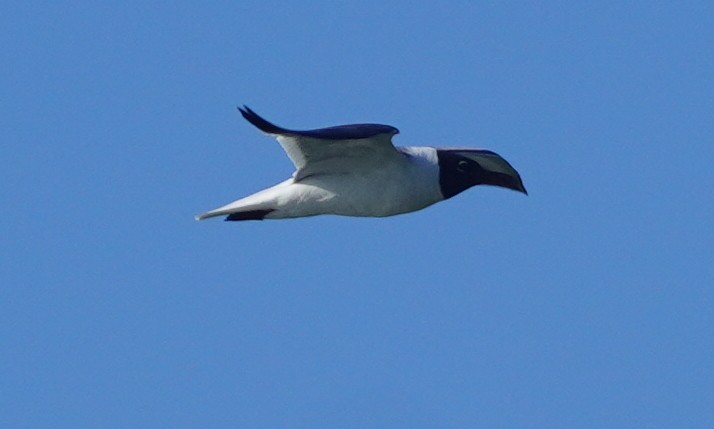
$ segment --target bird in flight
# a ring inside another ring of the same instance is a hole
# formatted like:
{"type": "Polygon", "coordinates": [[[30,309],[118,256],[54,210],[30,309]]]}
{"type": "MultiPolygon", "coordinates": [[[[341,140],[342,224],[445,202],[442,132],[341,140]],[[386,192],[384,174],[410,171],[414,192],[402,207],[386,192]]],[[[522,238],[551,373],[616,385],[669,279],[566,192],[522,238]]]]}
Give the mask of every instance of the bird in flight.
{"type": "Polygon", "coordinates": [[[197,220],[226,215],[225,221],[235,221],[295,218],[327,214],[363,217],[383,217],[416,211],[454,196],[476,185],[491,185],[507,188],[527,194],[519,173],[503,158],[490,150],[469,148],[395,147],[391,138],[400,131],[395,127],[377,124],[355,124],[303,131],[285,129],[267,121],[245,105],[240,112],[245,119],[260,130],[276,138],[296,168],[292,177],[278,184],[223,206],[196,216],[197,220]]]}

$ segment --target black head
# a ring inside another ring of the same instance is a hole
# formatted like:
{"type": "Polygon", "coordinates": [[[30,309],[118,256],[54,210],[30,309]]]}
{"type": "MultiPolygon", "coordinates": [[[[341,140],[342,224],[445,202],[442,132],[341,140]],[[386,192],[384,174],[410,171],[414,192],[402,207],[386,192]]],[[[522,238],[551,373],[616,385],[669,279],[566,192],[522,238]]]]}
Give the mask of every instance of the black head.
{"type": "Polygon", "coordinates": [[[527,194],[519,174],[506,160],[492,151],[479,149],[437,149],[440,172],[440,187],[445,199],[450,198],[476,185],[490,185],[503,187],[527,194]]]}

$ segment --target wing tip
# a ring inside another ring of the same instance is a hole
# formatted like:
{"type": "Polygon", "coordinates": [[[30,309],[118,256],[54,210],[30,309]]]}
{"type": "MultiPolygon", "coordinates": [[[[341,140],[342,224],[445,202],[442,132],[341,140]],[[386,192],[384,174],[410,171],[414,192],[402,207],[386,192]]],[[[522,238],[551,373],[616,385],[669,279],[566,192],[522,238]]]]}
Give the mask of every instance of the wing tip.
{"type": "Polygon", "coordinates": [[[290,134],[290,131],[276,125],[268,121],[259,115],[254,111],[246,105],[237,107],[243,117],[254,126],[264,132],[268,134],[276,135],[285,134],[290,134]]]}
{"type": "Polygon", "coordinates": [[[369,123],[336,126],[324,128],[301,131],[286,129],[278,126],[266,120],[246,105],[236,107],[243,117],[254,126],[269,135],[298,136],[320,139],[337,140],[352,140],[370,138],[382,134],[393,136],[399,134],[399,130],[395,127],[388,125],[369,123]]]}
{"type": "Polygon", "coordinates": [[[258,220],[264,220],[267,215],[276,209],[259,209],[257,210],[241,211],[228,214],[224,221],[235,221],[258,220]]]}

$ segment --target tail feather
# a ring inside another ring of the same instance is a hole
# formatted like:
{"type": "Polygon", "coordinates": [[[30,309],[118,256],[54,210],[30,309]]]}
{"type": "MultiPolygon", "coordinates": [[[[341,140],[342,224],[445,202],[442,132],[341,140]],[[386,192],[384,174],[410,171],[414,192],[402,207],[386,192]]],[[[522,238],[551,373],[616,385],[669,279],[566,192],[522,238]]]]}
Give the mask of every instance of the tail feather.
{"type": "Polygon", "coordinates": [[[275,209],[255,209],[245,208],[239,209],[235,208],[229,209],[225,209],[221,208],[200,214],[193,218],[198,221],[220,216],[226,215],[226,221],[257,220],[262,220],[270,213],[275,211],[275,209]]]}
{"type": "Polygon", "coordinates": [[[195,216],[195,220],[199,221],[210,218],[227,215],[226,221],[260,220],[263,220],[267,215],[276,210],[272,209],[262,209],[260,210],[230,211],[214,211],[208,212],[195,216]]]}
{"type": "Polygon", "coordinates": [[[276,198],[283,192],[284,188],[292,183],[293,179],[291,178],[272,187],[232,202],[228,204],[195,216],[195,220],[201,220],[226,215],[230,216],[225,220],[262,220],[269,214],[277,210],[279,205],[276,198]]]}
{"type": "Polygon", "coordinates": [[[224,212],[220,212],[216,210],[207,212],[194,216],[194,219],[198,221],[204,220],[210,218],[219,216],[224,215],[230,213],[224,212]]]}

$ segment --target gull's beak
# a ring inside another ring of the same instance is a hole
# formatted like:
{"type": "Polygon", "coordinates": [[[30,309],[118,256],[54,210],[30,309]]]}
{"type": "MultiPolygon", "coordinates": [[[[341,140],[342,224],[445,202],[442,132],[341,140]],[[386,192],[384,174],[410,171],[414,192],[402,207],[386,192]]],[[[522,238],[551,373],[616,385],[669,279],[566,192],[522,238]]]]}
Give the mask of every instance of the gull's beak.
{"type": "Polygon", "coordinates": [[[528,194],[524,186],[520,175],[504,158],[492,151],[480,149],[458,151],[459,155],[473,160],[480,166],[482,170],[478,172],[479,184],[492,185],[506,188],[521,192],[527,195],[528,194]]]}

